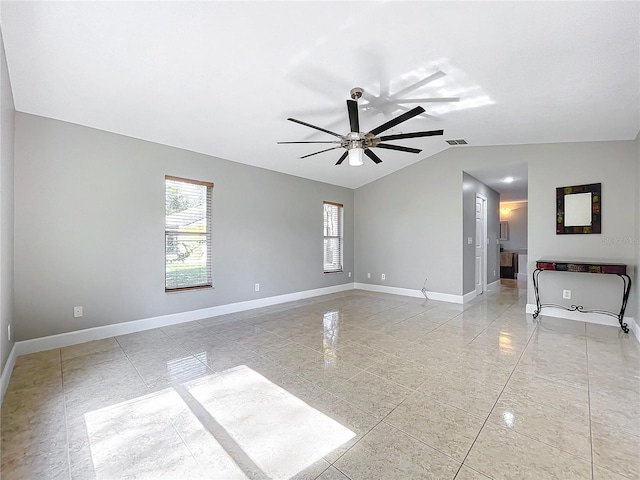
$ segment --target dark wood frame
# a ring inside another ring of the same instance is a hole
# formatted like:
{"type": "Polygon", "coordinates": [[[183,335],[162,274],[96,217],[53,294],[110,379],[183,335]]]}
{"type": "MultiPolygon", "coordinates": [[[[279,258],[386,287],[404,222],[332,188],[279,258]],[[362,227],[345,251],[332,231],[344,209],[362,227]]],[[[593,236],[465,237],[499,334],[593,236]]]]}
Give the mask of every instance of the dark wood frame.
{"type": "Polygon", "coordinates": [[[589,184],[556,188],[556,234],[601,234],[601,202],[602,198],[601,183],[589,184]],[[592,193],[591,218],[591,226],[564,226],[565,215],[565,195],[577,194],[578,193],[592,193]]]}

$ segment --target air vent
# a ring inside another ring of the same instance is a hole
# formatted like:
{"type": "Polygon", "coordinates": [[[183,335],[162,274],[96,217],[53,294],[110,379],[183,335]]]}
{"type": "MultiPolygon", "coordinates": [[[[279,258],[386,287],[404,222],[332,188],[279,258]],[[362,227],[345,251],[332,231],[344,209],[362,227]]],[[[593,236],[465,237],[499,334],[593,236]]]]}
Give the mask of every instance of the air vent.
{"type": "Polygon", "coordinates": [[[464,139],[452,139],[450,140],[446,140],[446,142],[450,145],[465,145],[469,143],[464,139]]]}

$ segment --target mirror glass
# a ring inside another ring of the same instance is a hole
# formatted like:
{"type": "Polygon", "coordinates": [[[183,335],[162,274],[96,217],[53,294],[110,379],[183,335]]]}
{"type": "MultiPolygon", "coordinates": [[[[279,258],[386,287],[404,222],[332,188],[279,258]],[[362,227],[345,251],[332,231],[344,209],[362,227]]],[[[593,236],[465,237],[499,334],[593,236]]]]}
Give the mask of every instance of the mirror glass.
{"type": "Polygon", "coordinates": [[[592,196],[591,191],[587,193],[580,193],[565,195],[564,202],[565,209],[564,214],[564,223],[565,227],[574,226],[590,226],[592,222],[592,196]]]}

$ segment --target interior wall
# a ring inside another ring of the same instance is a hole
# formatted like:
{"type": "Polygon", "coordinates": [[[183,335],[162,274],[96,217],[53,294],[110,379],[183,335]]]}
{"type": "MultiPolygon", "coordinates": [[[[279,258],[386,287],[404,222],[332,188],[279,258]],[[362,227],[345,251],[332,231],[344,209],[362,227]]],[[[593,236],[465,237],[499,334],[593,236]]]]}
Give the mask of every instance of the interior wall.
{"type": "Polygon", "coordinates": [[[347,273],[353,270],[353,190],[325,184],[196,153],[29,114],[16,113],[15,228],[15,308],[16,340],[22,340],[82,329],[348,283],[347,273]],[[215,288],[166,294],[164,290],[164,254],[165,174],[213,182],[213,280],[215,288]],[[325,200],[344,204],[344,274],[323,274],[323,204],[325,200]],[[85,316],[73,319],[73,306],[83,305],[85,316]],[[260,292],[254,292],[254,283],[260,283],[260,292]]]}
{"type": "Polygon", "coordinates": [[[636,212],[636,228],[634,240],[636,251],[636,264],[634,280],[637,304],[635,315],[636,324],[640,327],[640,131],[634,142],[635,146],[636,163],[637,167],[636,176],[636,198],[635,202],[636,212]]]}
{"type": "MultiPolygon", "coordinates": [[[[537,259],[550,256],[620,261],[635,265],[637,247],[630,243],[615,244],[616,239],[635,234],[635,209],[630,203],[636,196],[637,143],[631,141],[617,141],[480,147],[453,147],[360,188],[355,191],[356,227],[355,245],[357,281],[391,285],[404,288],[419,289],[428,275],[428,290],[462,295],[463,281],[462,257],[463,243],[461,183],[461,171],[502,165],[519,161],[528,163],[529,174],[528,203],[529,231],[528,246],[529,272],[537,259]],[[603,230],[601,235],[555,235],[555,189],[562,186],[601,182],[603,187],[603,230]],[[384,283],[378,277],[366,278],[366,273],[382,269],[395,271],[384,283]]],[[[621,294],[616,283],[613,295],[590,277],[549,273],[544,283],[554,299],[569,284],[584,304],[613,309],[621,294]]],[[[528,285],[530,303],[534,303],[532,285],[528,285]]],[[[630,306],[638,306],[634,297],[630,306]]],[[[636,308],[630,308],[628,313],[632,315],[636,308]]]]}
{"type": "Polygon", "coordinates": [[[463,294],[475,291],[475,248],[476,226],[476,193],[487,198],[487,280],[487,285],[499,280],[499,247],[498,243],[499,233],[499,193],[467,173],[463,171],[463,185],[462,189],[463,203],[463,294]],[[468,238],[472,238],[472,244],[468,244],[468,238]]]}
{"type": "Polygon", "coordinates": [[[14,121],[15,111],[11,86],[8,71],[1,29],[0,31],[0,184],[0,371],[3,371],[14,341],[8,339],[8,326],[12,321],[14,312],[13,285],[14,259],[13,255],[14,237],[14,121]]]}
{"type": "Polygon", "coordinates": [[[508,222],[508,240],[501,240],[500,243],[504,251],[509,251],[518,252],[523,249],[527,249],[528,223],[528,202],[520,202],[514,203],[506,202],[500,204],[500,222],[504,221],[508,222]],[[510,209],[509,213],[503,213],[502,209],[510,209]]]}
{"type": "Polygon", "coordinates": [[[355,222],[356,282],[366,283],[420,290],[427,278],[427,290],[462,295],[462,225],[461,221],[462,207],[462,170],[448,163],[452,155],[448,150],[431,158],[414,164],[355,190],[355,222]],[[386,280],[381,280],[381,273],[386,274],[386,280]]]}

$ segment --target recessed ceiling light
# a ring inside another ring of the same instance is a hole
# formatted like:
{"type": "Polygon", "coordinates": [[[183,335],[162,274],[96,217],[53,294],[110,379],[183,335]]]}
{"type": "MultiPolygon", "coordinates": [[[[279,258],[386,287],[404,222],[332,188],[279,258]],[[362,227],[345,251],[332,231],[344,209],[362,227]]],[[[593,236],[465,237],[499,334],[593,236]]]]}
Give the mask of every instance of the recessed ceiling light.
{"type": "Polygon", "coordinates": [[[508,176],[509,177],[505,177],[502,181],[505,183],[511,183],[515,180],[514,177],[508,176]]]}

